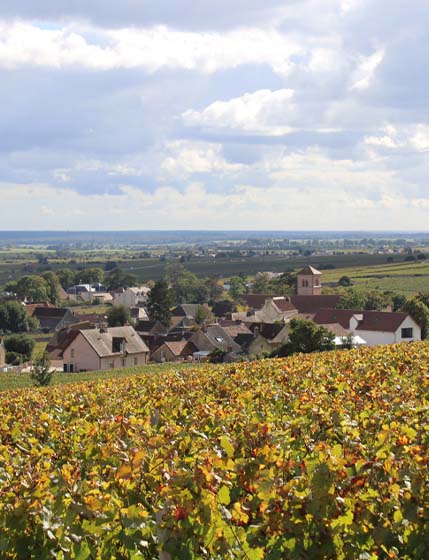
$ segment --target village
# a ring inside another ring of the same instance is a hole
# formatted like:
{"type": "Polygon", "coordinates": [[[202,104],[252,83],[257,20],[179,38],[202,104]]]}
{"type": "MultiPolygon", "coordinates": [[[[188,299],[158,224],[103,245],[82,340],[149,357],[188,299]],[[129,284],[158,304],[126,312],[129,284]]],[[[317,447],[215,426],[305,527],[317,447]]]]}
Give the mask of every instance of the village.
{"type": "MultiPolygon", "coordinates": [[[[182,303],[171,308],[168,324],[150,318],[147,307],[150,290],[149,286],[121,287],[109,292],[100,283],[75,285],[62,292],[63,300],[73,302],[74,306],[60,307],[44,302],[23,302],[27,314],[38,321],[38,331],[46,335],[46,350],[50,366],[54,371],[75,372],[128,368],[153,363],[178,362],[236,362],[272,356],[288,342],[290,331],[296,319],[309,321],[331,333],[336,348],[383,345],[421,340],[421,326],[406,312],[387,310],[339,309],[340,294],[322,294],[322,272],[309,264],[296,274],[296,294],[278,296],[270,294],[243,293],[239,296],[240,306],[231,301],[218,301],[210,307],[208,303],[182,303]],[[94,299],[114,308],[127,308],[129,320],[118,326],[109,326],[106,313],[79,314],[79,304],[90,304],[94,299]]],[[[5,347],[0,343],[0,367],[2,371],[28,371],[32,362],[16,365],[7,364],[5,347]]]]}

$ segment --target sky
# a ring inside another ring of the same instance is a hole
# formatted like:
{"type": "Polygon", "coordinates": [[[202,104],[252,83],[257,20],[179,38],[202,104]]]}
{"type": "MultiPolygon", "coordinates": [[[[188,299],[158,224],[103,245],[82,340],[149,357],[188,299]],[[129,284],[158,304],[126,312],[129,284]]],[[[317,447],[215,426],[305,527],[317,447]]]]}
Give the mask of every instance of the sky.
{"type": "Polygon", "coordinates": [[[77,0],[2,0],[0,7],[0,230],[143,230],[147,229],[278,230],[429,230],[429,91],[428,52],[429,2],[425,0],[216,0],[77,0]]]}

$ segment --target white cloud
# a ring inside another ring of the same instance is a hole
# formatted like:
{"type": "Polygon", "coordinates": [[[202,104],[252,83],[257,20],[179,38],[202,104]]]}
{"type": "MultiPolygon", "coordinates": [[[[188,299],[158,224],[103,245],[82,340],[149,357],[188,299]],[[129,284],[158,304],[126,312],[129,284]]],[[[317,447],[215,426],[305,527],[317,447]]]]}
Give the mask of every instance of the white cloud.
{"type": "Polygon", "coordinates": [[[228,162],[224,159],[222,145],[211,143],[180,140],[178,141],[167,142],[166,147],[168,154],[161,162],[161,169],[167,176],[178,177],[182,177],[197,173],[232,173],[240,171],[243,167],[242,165],[228,162]]]}
{"type": "Polygon", "coordinates": [[[0,21],[0,67],[11,68],[26,66],[61,68],[78,66],[95,70],[108,70],[120,68],[142,68],[150,72],[154,72],[164,67],[196,70],[207,73],[212,73],[222,69],[234,68],[244,64],[268,64],[275,72],[286,75],[294,65],[290,58],[302,51],[302,47],[296,42],[274,30],[241,29],[220,33],[174,31],[164,26],[159,26],[147,29],[135,29],[105,30],[88,28],[77,31],[72,27],[65,27],[61,29],[43,29],[28,23],[16,23],[12,25],[0,21]]]}
{"type": "Polygon", "coordinates": [[[383,60],[385,53],[384,49],[380,48],[371,55],[367,57],[360,57],[360,61],[352,76],[352,80],[351,89],[360,90],[364,90],[369,87],[377,68],[383,60]]]}
{"type": "Polygon", "coordinates": [[[247,94],[225,101],[217,101],[200,111],[190,109],[181,115],[186,126],[199,126],[209,129],[221,129],[268,136],[279,136],[287,134],[295,130],[289,124],[294,115],[295,109],[292,99],[294,92],[290,89],[284,89],[273,91],[266,89],[247,94]]]}
{"type": "Polygon", "coordinates": [[[429,125],[424,124],[420,124],[416,126],[416,131],[411,140],[412,145],[420,152],[425,152],[429,150],[429,125]]]}

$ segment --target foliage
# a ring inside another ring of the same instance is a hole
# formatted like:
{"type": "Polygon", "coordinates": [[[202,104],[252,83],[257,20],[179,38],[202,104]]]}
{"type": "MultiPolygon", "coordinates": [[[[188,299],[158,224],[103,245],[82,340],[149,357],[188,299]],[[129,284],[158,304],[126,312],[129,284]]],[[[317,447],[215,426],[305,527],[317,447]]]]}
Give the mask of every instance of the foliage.
{"type": "Polygon", "coordinates": [[[193,273],[188,270],[181,264],[170,264],[167,268],[165,278],[170,287],[174,306],[183,303],[203,303],[209,300],[209,287],[204,279],[200,279],[193,273]]]}
{"type": "Polygon", "coordinates": [[[116,269],[111,270],[106,278],[106,284],[108,290],[114,290],[122,287],[127,288],[132,286],[136,284],[137,280],[135,275],[126,272],[119,268],[114,268],[116,269]]]}
{"type": "Polygon", "coordinates": [[[409,313],[414,320],[418,323],[421,328],[421,336],[423,340],[427,338],[429,333],[429,297],[427,292],[421,292],[414,297],[410,299],[403,305],[403,311],[409,313]]]}
{"type": "Polygon", "coordinates": [[[170,325],[171,317],[172,295],[167,283],[163,279],[154,284],[148,295],[147,308],[148,315],[151,320],[160,321],[164,326],[169,327],[170,325]]]}
{"type": "Polygon", "coordinates": [[[21,364],[22,362],[30,360],[35,346],[35,340],[31,336],[24,334],[15,334],[5,337],[4,341],[4,345],[5,349],[8,353],[13,353],[21,358],[20,360],[21,364]]]}
{"type": "Polygon", "coordinates": [[[230,287],[229,292],[232,298],[235,300],[239,299],[239,297],[247,292],[247,289],[245,281],[246,280],[239,276],[234,276],[230,278],[229,283],[230,287]]]}
{"type": "Polygon", "coordinates": [[[318,352],[335,349],[334,341],[335,335],[323,326],[318,325],[312,321],[300,319],[292,319],[290,322],[290,328],[288,336],[288,341],[272,354],[278,356],[288,356],[297,353],[305,353],[318,352]]]}
{"type": "Polygon", "coordinates": [[[16,284],[16,294],[21,300],[25,299],[30,302],[46,302],[50,301],[51,291],[50,286],[47,281],[43,277],[35,275],[27,275],[20,278],[16,284]]]}
{"type": "Polygon", "coordinates": [[[43,353],[34,360],[32,369],[31,370],[31,376],[36,386],[46,386],[50,385],[52,378],[53,373],[51,369],[48,354],[46,351],[43,353]]]}
{"type": "Polygon", "coordinates": [[[123,305],[115,305],[110,308],[107,313],[107,321],[109,327],[118,327],[126,325],[131,323],[131,313],[129,308],[123,305]]]}
{"type": "Polygon", "coordinates": [[[48,291],[49,301],[54,304],[58,304],[60,297],[60,292],[61,284],[59,278],[56,273],[51,271],[48,271],[44,273],[43,272],[42,277],[46,282],[48,287],[48,291]]]}
{"type": "Polygon", "coordinates": [[[5,560],[21,558],[57,558],[210,559],[235,558],[244,560],[388,558],[409,560],[429,557],[427,534],[429,491],[429,382],[426,365],[429,359],[429,346],[425,342],[327,353],[229,366],[205,366],[180,372],[163,370],[162,381],[155,375],[3,394],[0,412],[0,519],[2,556],[5,560]]]}
{"type": "Polygon", "coordinates": [[[391,297],[388,292],[382,292],[375,290],[367,290],[347,289],[342,293],[339,304],[336,306],[341,309],[372,310],[376,310],[380,311],[386,308],[391,302],[391,297]]]}
{"type": "Polygon", "coordinates": [[[90,284],[103,283],[105,277],[104,272],[101,268],[97,267],[91,268],[85,268],[77,272],[76,274],[77,284],[90,284]]]}
{"type": "Polygon", "coordinates": [[[60,269],[56,271],[56,273],[62,287],[66,290],[70,287],[76,284],[76,273],[72,270],[68,268],[63,268],[65,269],[60,269]]]}
{"type": "Polygon", "coordinates": [[[271,293],[271,287],[270,279],[267,273],[259,273],[255,278],[251,289],[253,293],[260,294],[264,294],[271,293]]]}
{"type": "Polygon", "coordinates": [[[32,330],[33,328],[37,328],[38,324],[37,319],[29,318],[24,308],[20,303],[13,301],[8,301],[4,303],[0,303],[0,332],[7,333],[11,333],[26,332],[32,330]]]}
{"type": "Polygon", "coordinates": [[[223,362],[225,356],[226,356],[227,352],[219,348],[215,348],[209,355],[208,358],[210,363],[214,364],[218,364],[223,362]]]}
{"type": "Polygon", "coordinates": [[[206,323],[209,323],[214,321],[214,316],[210,309],[205,305],[199,305],[197,309],[197,311],[195,315],[195,322],[199,325],[206,323]]]}
{"type": "Polygon", "coordinates": [[[338,280],[338,284],[339,286],[348,287],[352,285],[352,282],[349,276],[345,275],[344,275],[338,280]]]}

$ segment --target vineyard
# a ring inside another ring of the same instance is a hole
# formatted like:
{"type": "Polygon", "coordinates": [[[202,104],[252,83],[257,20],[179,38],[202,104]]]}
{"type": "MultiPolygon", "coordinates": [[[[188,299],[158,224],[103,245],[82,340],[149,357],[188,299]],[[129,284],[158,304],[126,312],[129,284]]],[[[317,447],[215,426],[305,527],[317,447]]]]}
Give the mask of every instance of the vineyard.
{"type": "Polygon", "coordinates": [[[193,369],[41,389],[2,392],[0,399],[0,557],[30,559],[223,559],[326,559],[429,558],[429,344],[418,343],[377,348],[327,353],[213,368],[208,365],[193,369]]]}

